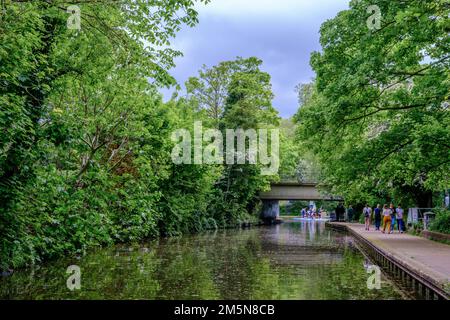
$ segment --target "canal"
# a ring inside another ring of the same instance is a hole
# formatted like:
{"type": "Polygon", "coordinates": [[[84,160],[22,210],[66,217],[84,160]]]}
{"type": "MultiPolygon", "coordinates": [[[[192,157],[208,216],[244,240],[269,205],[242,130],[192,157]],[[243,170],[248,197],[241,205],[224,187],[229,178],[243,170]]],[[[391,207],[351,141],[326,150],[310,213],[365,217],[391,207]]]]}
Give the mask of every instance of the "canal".
{"type": "Polygon", "coordinates": [[[367,289],[367,267],[371,264],[359,250],[353,237],[326,228],[323,222],[288,222],[280,225],[242,230],[226,230],[159,240],[132,246],[123,245],[94,250],[82,257],[75,257],[57,260],[37,267],[16,272],[10,276],[0,278],[0,299],[6,299],[409,299],[413,298],[410,291],[383,273],[381,277],[381,289],[367,289]],[[81,271],[81,290],[67,290],[66,281],[69,276],[66,272],[68,265],[78,265],[81,271]]]}

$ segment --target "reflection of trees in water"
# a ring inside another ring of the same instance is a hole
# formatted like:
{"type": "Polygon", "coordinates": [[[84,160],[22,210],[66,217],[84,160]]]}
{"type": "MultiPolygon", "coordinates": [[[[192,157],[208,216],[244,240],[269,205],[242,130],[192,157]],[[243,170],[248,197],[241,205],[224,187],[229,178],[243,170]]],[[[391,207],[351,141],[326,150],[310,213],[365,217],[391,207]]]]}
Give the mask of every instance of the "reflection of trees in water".
{"type": "Polygon", "coordinates": [[[0,298],[35,298],[131,299],[317,299],[331,299],[397,297],[388,287],[385,291],[369,292],[366,288],[367,275],[363,267],[363,256],[353,249],[347,236],[330,231],[320,224],[297,223],[281,225],[273,228],[259,228],[242,231],[231,230],[179,238],[163,239],[137,247],[120,246],[96,251],[80,259],[67,259],[36,269],[33,276],[30,271],[18,272],[11,277],[0,280],[0,298]],[[82,290],[71,292],[66,288],[66,267],[71,264],[80,265],[82,274],[82,290]]]}
{"type": "Polygon", "coordinates": [[[303,222],[296,223],[288,223],[281,225],[277,226],[276,232],[275,236],[279,243],[289,243],[291,242],[299,244],[308,245],[322,244],[331,243],[331,231],[325,227],[324,223],[313,221],[309,221],[303,222]]]}
{"type": "Polygon", "coordinates": [[[136,248],[128,248],[118,247],[98,250],[80,259],[62,259],[50,264],[44,264],[34,270],[28,269],[14,273],[11,277],[0,280],[0,298],[35,299],[122,299],[153,298],[158,290],[158,283],[153,276],[158,266],[158,262],[153,251],[146,253],[136,248]],[[69,291],[66,286],[67,275],[66,267],[73,264],[80,266],[81,270],[81,290],[69,291]],[[145,295],[142,293],[145,287],[145,295]]]}

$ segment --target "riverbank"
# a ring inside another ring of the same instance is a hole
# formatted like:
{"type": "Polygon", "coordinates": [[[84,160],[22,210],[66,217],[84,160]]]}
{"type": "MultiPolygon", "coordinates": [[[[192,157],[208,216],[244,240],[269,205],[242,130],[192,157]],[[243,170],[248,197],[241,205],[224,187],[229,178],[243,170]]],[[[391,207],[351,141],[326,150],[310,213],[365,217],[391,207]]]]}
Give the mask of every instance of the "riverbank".
{"type": "Polygon", "coordinates": [[[374,259],[384,267],[388,269],[403,280],[409,282],[420,291],[428,298],[439,298],[450,299],[450,246],[420,237],[407,234],[384,234],[373,229],[369,231],[364,230],[364,225],[360,224],[331,222],[326,226],[336,229],[347,231],[356,238],[374,259]]]}

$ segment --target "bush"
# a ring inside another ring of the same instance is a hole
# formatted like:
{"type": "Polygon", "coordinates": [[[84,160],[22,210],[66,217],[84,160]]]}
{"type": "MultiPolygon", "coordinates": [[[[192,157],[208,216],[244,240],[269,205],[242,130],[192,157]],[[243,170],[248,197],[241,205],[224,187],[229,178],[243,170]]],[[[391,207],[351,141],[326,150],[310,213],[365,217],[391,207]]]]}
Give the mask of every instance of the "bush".
{"type": "Polygon", "coordinates": [[[365,224],[365,216],[362,214],[360,214],[359,219],[359,223],[364,224],[365,224]]]}
{"type": "Polygon", "coordinates": [[[409,230],[411,234],[412,233],[414,235],[420,235],[421,231],[422,233],[423,228],[423,224],[421,223],[414,223],[413,222],[411,230],[410,228],[409,230]]]}
{"type": "Polygon", "coordinates": [[[448,234],[450,234],[450,210],[446,210],[444,209],[442,210],[436,210],[436,216],[434,220],[430,223],[429,229],[432,231],[448,234]]]}

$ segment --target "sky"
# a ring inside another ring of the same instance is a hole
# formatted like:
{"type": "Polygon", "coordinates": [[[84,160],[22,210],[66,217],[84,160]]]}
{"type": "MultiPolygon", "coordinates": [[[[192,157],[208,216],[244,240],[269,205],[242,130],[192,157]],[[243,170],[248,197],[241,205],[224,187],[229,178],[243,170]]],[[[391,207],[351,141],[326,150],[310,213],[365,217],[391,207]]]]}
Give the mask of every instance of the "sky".
{"type": "MultiPolygon", "coordinates": [[[[213,0],[209,4],[196,6],[199,16],[199,24],[193,28],[184,28],[172,42],[172,47],[183,52],[183,56],[175,60],[177,66],[171,70],[172,74],[182,86],[190,76],[196,76],[202,65],[213,66],[222,61],[233,60],[238,56],[245,57],[255,56],[263,60],[262,70],[269,73],[272,77],[272,84],[275,97],[273,104],[283,118],[288,118],[294,115],[298,108],[297,96],[295,92],[295,86],[300,83],[308,83],[314,77],[314,73],[309,64],[310,54],[314,51],[320,51],[319,36],[320,25],[328,19],[333,18],[339,11],[347,9],[349,0],[213,0]]],[[[163,90],[165,100],[170,98],[172,90],[163,90]]]]}

